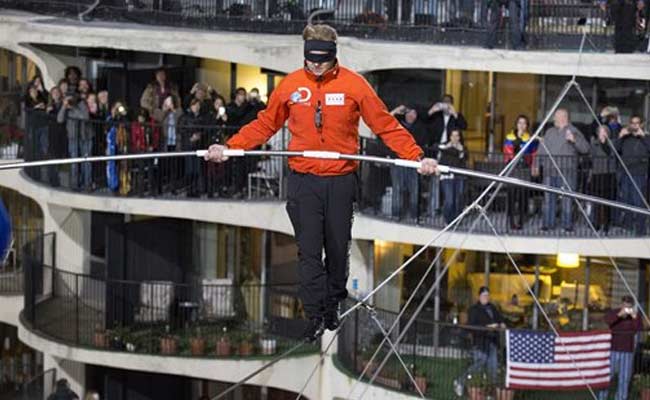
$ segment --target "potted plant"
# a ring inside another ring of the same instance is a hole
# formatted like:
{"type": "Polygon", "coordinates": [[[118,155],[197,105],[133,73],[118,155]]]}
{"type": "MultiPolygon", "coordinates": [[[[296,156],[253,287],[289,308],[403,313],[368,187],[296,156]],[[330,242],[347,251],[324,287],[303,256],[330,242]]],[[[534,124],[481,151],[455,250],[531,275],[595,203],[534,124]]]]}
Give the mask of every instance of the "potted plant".
{"type": "Polygon", "coordinates": [[[176,336],[171,334],[170,331],[169,326],[166,326],[163,334],[160,338],[160,353],[166,355],[170,355],[177,354],[178,350],[179,338],[176,336]]]}
{"type": "Polygon", "coordinates": [[[205,353],[206,342],[205,338],[201,334],[201,330],[197,326],[194,336],[190,337],[189,341],[190,343],[190,351],[192,356],[203,356],[205,353]]]}
{"type": "Polygon", "coordinates": [[[496,400],[513,400],[515,395],[515,391],[506,387],[505,375],[506,377],[505,371],[500,370],[500,376],[499,383],[495,389],[496,400]]]}
{"type": "Polygon", "coordinates": [[[485,400],[487,393],[487,383],[485,378],[482,374],[473,375],[468,378],[467,382],[468,400],[485,400]]]}
{"type": "Polygon", "coordinates": [[[110,332],[106,330],[101,328],[100,324],[96,324],[93,340],[93,345],[98,348],[108,348],[110,341],[110,332]]]}
{"type": "Polygon", "coordinates": [[[638,375],[637,378],[638,379],[637,386],[639,390],[639,399],[642,400],[650,400],[650,375],[638,375]]]}
{"type": "Polygon", "coordinates": [[[250,332],[244,332],[239,336],[238,345],[238,354],[241,356],[249,356],[253,355],[254,349],[254,334],[250,332]]]}
{"type": "Polygon", "coordinates": [[[216,356],[220,356],[225,357],[231,355],[231,341],[228,335],[227,327],[224,326],[222,329],[222,333],[217,337],[215,345],[215,352],[216,356]]]}
{"type": "Polygon", "coordinates": [[[419,389],[421,393],[425,394],[427,390],[427,376],[422,373],[415,373],[414,376],[415,383],[419,389]]]}
{"type": "Polygon", "coordinates": [[[260,343],[261,353],[264,355],[272,355],[276,353],[277,345],[277,340],[272,338],[262,338],[260,339],[260,343]]]}

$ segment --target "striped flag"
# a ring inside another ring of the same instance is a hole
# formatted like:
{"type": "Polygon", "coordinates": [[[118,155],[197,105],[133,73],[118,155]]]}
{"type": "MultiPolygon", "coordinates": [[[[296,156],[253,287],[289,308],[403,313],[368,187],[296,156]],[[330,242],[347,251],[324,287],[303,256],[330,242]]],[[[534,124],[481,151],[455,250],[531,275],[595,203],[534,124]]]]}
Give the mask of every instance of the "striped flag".
{"type": "Polygon", "coordinates": [[[517,389],[574,390],[587,388],[587,384],[593,389],[599,389],[607,387],[610,381],[610,363],[611,333],[607,331],[597,331],[562,333],[557,337],[552,333],[524,330],[507,330],[506,335],[507,367],[506,380],[506,387],[517,389]]]}

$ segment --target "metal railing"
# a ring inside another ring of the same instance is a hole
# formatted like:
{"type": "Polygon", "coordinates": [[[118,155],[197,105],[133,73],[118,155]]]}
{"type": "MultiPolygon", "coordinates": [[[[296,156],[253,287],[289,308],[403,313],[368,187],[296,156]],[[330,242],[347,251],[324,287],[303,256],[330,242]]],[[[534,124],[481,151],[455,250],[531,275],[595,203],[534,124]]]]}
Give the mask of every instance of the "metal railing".
{"type": "Polygon", "coordinates": [[[45,371],[28,380],[15,390],[0,397],[1,400],[42,400],[47,398],[52,392],[55,387],[56,379],[56,369],[52,368],[45,371]]]}
{"type": "MultiPolygon", "coordinates": [[[[25,268],[26,290],[23,317],[32,329],[43,333],[55,340],[71,345],[137,353],[205,357],[240,357],[273,355],[297,344],[308,322],[303,318],[301,303],[297,296],[297,284],[279,285],[233,284],[225,280],[204,280],[186,284],[167,281],[138,281],[98,279],[92,276],[61,271],[30,259],[25,268]]],[[[304,346],[298,351],[302,353],[315,351],[315,346],[304,346]]]]}
{"type": "Polygon", "coordinates": [[[22,294],[24,290],[24,277],[23,273],[25,262],[25,252],[30,252],[29,257],[46,261],[50,265],[54,265],[55,237],[55,233],[49,233],[44,235],[41,231],[33,229],[14,229],[12,233],[13,235],[13,243],[5,264],[0,267],[0,294],[7,295],[11,295],[22,294]]]}
{"type": "MultiPolygon", "coordinates": [[[[401,357],[427,398],[439,400],[454,400],[459,398],[454,392],[454,381],[463,382],[468,399],[483,399],[490,395],[499,400],[512,399],[542,400],[551,398],[564,400],[577,399],[593,399],[588,390],[576,391],[549,391],[535,390],[514,392],[505,390],[506,351],[505,332],[465,325],[431,321],[430,319],[418,318],[408,330],[398,348],[401,357]],[[476,351],[488,352],[485,348],[487,342],[495,343],[497,358],[496,366],[492,365],[476,369],[471,369],[476,351]]],[[[337,363],[344,371],[356,378],[366,369],[363,381],[369,381],[391,347],[385,343],[378,356],[371,360],[372,356],[383,339],[383,335],[367,310],[358,307],[349,317],[341,329],[338,340],[337,363]]],[[[650,354],[645,331],[635,353],[634,366],[629,398],[641,399],[640,392],[650,387],[650,354]]],[[[379,373],[374,384],[391,389],[417,394],[414,386],[397,358],[393,355],[379,373]]],[[[377,319],[386,331],[395,321],[398,314],[383,310],[375,310],[377,319]]],[[[399,327],[404,325],[410,316],[406,314],[390,337],[394,341],[401,332],[399,327]]],[[[613,384],[608,398],[612,398],[615,389],[613,384]]],[[[357,387],[356,395],[361,392],[357,387]]]]}
{"type": "MultiPolygon", "coordinates": [[[[498,46],[510,46],[508,38],[515,20],[524,30],[528,48],[578,49],[582,33],[580,25],[586,24],[594,44],[601,49],[611,47],[609,38],[613,35],[613,30],[606,26],[607,13],[598,7],[597,3],[577,0],[541,0],[498,2],[474,0],[345,0],[341,1],[291,0],[225,0],[217,2],[210,0],[147,0],[143,1],[103,1],[91,15],[105,20],[134,22],[144,24],[185,26],[201,29],[293,34],[301,33],[309,14],[317,10],[336,10],[316,17],[336,27],[340,34],[365,38],[400,41],[414,41],[452,45],[483,45],[493,19],[498,36],[498,46]],[[516,12],[518,19],[511,18],[516,12]]],[[[0,0],[0,6],[49,14],[75,16],[88,5],[89,1],[0,0]]]]}
{"type": "MultiPolygon", "coordinates": [[[[223,164],[207,163],[196,157],[187,157],[77,164],[79,165],[27,168],[26,173],[33,179],[52,186],[101,195],[113,195],[133,197],[274,200],[285,200],[288,167],[284,158],[234,158],[223,164]]],[[[358,173],[361,181],[358,197],[358,209],[362,214],[391,221],[441,229],[489,185],[489,181],[448,176],[432,177],[419,176],[414,170],[362,162],[358,173]]],[[[39,140],[29,136],[25,140],[26,159],[61,158],[83,155],[128,154],[141,152],[206,148],[210,143],[223,143],[239,128],[198,125],[180,125],[177,129],[177,146],[167,146],[163,126],[147,123],[145,133],[129,121],[108,122],[70,120],[68,126],[50,121],[40,135],[65,138],[65,143],[49,148],[36,146],[39,140]]],[[[505,186],[489,210],[494,224],[499,234],[558,237],[593,237],[594,233],[573,200],[529,189],[505,186]]],[[[569,180],[572,190],[626,203],[642,205],[637,192],[614,157],[555,156],[558,165],[569,180]]],[[[591,204],[583,204],[591,221],[604,237],[639,237],[647,235],[648,219],[608,207],[591,204]]],[[[560,187],[563,182],[555,172],[550,158],[537,155],[525,157],[513,172],[513,177],[560,187]]],[[[502,153],[470,153],[463,165],[468,168],[498,174],[510,159],[502,153]]],[[[379,139],[361,138],[360,153],[383,157],[392,155],[379,139]]],[[[289,134],[285,127],[270,142],[269,149],[285,150],[289,134]]],[[[624,159],[628,165],[634,165],[647,179],[649,159],[624,159]]],[[[476,233],[493,233],[486,222],[482,221],[474,228],[476,233]]],[[[461,231],[469,229],[469,222],[464,222],[457,228],[461,231]]],[[[427,153],[436,153],[432,149],[424,148],[427,153]]],[[[647,187],[644,194],[648,198],[647,187]]]]}

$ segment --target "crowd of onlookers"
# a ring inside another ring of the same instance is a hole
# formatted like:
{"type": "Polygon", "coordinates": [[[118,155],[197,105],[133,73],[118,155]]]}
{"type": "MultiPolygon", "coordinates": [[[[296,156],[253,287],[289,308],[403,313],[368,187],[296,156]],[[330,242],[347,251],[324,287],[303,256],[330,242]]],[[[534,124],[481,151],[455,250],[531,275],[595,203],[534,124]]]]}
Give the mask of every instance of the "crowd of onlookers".
{"type": "MultiPolygon", "coordinates": [[[[650,156],[650,138],[643,128],[643,119],[637,115],[632,115],[624,126],[618,108],[605,105],[587,132],[581,132],[571,121],[569,111],[562,108],[555,110],[552,126],[548,127],[538,139],[533,139],[530,120],[526,115],[519,115],[514,122],[513,127],[504,137],[501,156],[486,165],[474,163],[476,169],[485,168],[490,172],[497,173],[521,151],[521,156],[514,165],[511,176],[521,179],[539,181],[546,185],[590,194],[610,200],[615,200],[645,209],[648,189],[648,171],[650,156]]],[[[446,94],[441,101],[424,111],[402,105],[391,111],[431,157],[437,158],[440,164],[457,167],[467,167],[470,154],[463,141],[463,130],[467,129],[467,121],[454,106],[452,96],[446,94]]],[[[426,214],[434,216],[441,211],[447,224],[457,217],[467,204],[465,177],[446,174],[429,180],[426,214]]],[[[390,200],[392,217],[401,218],[403,213],[417,220],[420,212],[424,180],[413,170],[393,167],[391,171],[390,200]]],[[[612,226],[624,227],[643,235],[646,231],[645,217],[598,204],[589,204],[584,209],[596,229],[606,234],[612,226]]],[[[530,214],[530,201],[535,192],[516,186],[509,186],[505,189],[508,221],[511,229],[521,230],[530,214]]],[[[546,231],[555,229],[558,210],[558,195],[546,191],[543,195],[541,230],[546,231]]],[[[559,208],[561,227],[568,232],[573,232],[576,208],[571,198],[563,197],[559,208]]]]}
{"type": "MultiPolygon", "coordinates": [[[[237,88],[229,101],[210,86],[203,83],[195,83],[187,95],[180,93],[176,84],[170,81],[164,68],[156,69],[154,80],[144,88],[137,110],[128,110],[124,101],[113,99],[106,88],[94,89],[90,81],[82,76],[80,69],[74,66],[67,68],[58,85],[46,90],[40,77],[36,77],[30,82],[24,99],[27,133],[26,158],[33,159],[156,152],[196,150],[207,147],[208,143],[222,143],[242,126],[255,119],[258,112],[265,108],[258,89],[237,88]]],[[[152,194],[160,193],[165,185],[173,186],[170,190],[189,190],[188,195],[197,196],[201,194],[218,195],[220,190],[241,188],[246,177],[247,162],[234,161],[238,168],[233,168],[232,174],[224,174],[220,166],[203,166],[197,157],[188,157],[181,163],[161,165],[156,159],[133,162],[109,162],[105,169],[99,164],[84,163],[70,165],[69,187],[75,190],[94,191],[100,182],[115,192],[125,195],[136,189],[152,194]],[[220,174],[224,179],[206,179],[220,174]]],[[[60,177],[54,168],[45,168],[40,172],[53,185],[58,185],[60,177]]]]}
{"type": "MultiPolygon", "coordinates": [[[[197,82],[184,96],[163,68],[156,70],[152,81],[145,87],[136,110],[128,110],[122,101],[111,99],[110,92],[103,87],[96,91],[77,67],[69,67],[58,85],[46,90],[40,77],[32,79],[24,99],[27,117],[26,158],[31,159],[195,150],[205,148],[212,143],[223,143],[242,126],[252,121],[265,106],[257,89],[236,88],[229,101],[207,84],[197,82]]],[[[641,116],[631,116],[626,127],[617,107],[605,106],[590,128],[581,132],[571,121],[568,110],[559,109],[555,112],[553,125],[544,132],[541,140],[531,140],[531,122],[526,115],[519,115],[504,138],[501,158],[495,161],[490,172],[497,172],[521,150],[525,152],[515,166],[512,176],[556,187],[563,187],[642,207],[647,199],[650,140],[644,131],[641,116]]],[[[71,164],[68,176],[70,189],[92,192],[99,186],[123,195],[138,194],[182,193],[188,196],[216,196],[241,197],[247,188],[248,175],[259,167],[254,159],[234,159],[224,164],[204,163],[198,156],[163,160],[155,158],[132,161],[110,161],[105,164],[71,164]]],[[[389,200],[381,212],[399,220],[405,215],[417,220],[424,214],[434,218],[440,213],[448,223],[460,214],[469,196],[465,178],[448,174],[433,178],[420,178],[415,170],[393,167],[390,172],[390,181],[372,201],[389,200]]],[[[463,132],[468,128],[466,119],[456,107],[452,96],[446,94],[440,101],[425,109],[400,105],[391,111],[413,136],[429,156],[437,159],[441,164],[458,167],[487,168],[479,163],[469,164],[470,154],[463,140],[463,132]]],[[[543,230],[555,230],[557,213],[563,230],[573,231],[576,209],[571,199],[544,192],[541,208],[543,230]]],[[[590,203],[586,209],[595,228],[607,232],[613,225],[626,227],[642,234],[646,229],[645,218],[590,203]]],[[[520,230],[530,217],[532,190],[510,186],[505,189],[508,221],[511,229],[520,230]]],[[[50,167],[36,171],[38,178],[56,186],[61,176],[58,169],[50,167]]]]}

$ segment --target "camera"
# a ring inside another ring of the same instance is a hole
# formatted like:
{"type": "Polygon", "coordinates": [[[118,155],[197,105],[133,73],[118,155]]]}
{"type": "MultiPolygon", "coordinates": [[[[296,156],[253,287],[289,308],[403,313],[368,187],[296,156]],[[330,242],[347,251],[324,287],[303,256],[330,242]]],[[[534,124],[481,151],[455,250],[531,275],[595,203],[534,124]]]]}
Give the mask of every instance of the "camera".
{"type": "Polygon", "coordinates": [[[218,111],[218,115],[221,116],[225,115],[226,114],[226,110],[225,107],[221,106],[222,107],[219,107],[218,111]]]}

